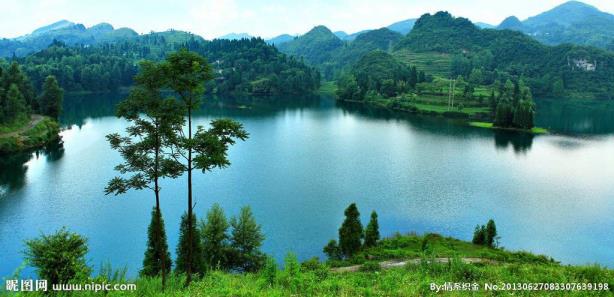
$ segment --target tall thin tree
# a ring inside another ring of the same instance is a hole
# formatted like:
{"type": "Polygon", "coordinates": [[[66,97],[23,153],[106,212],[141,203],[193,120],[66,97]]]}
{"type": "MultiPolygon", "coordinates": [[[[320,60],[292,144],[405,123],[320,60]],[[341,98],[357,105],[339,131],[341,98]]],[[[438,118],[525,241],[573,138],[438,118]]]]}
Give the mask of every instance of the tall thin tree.
{"type": "MultiPolygon", "coordinates": [[[[235,143],[236,139],[244,140],[249,136],[240,123],[229,119],[220,119],[212,121],[208,130],[199,125],[193,134],[193,114],[200,106],[202,96],[204,92],[204,83],[213,78],[212,69],[205,58],[196,53],[183,49],[177,52],[169,54],[164,63],[165,75],[167,79],[167,87],[174,91],[182,102],[187,120],[187,126],[176,130],[175,137],[176,150],[172,153],[174,157],[183,161],[183,171],[187,173],[188,202],[187,218],[192,218],[194,204],[193,200],[192,179],[194,169],[199,169],[205,172],[217,168],[223,168],[230,165],[227,155],[228,147],[235,143]],[[183,129],[187,130],[187,136],[183,129]]],[[[186,227],[187,233],[187,258],[192,259],[195,238],[193,220],[189,219],[186,227]]],[[[193,267],[191,261],[187,261],[185,269],[186,275],[186,285],[190,284],[195,267],[193,267]]]]}
{"type": "Polygon", "coordinates": [[[168,98],[163,98],[160,91],[165,82],[164,72],[160,66],[150,62],[143,62],[139,74],[135,77],[136,85],[126,100],[122,101],[117,107],[117,115],[129,121],[133,125],[126,128],[127,136],[122,136],[117,133],[106,135],[112,148],[120,152],[125,161],[114,168],[122,174],[133,174],[128,177],[116,177],[109,181],[104,193],[118,195],[126,192],[131,189],[151,189],[155,195],[155,209],[152,213],[152,222],[150,226],[148,247],[144,262],[143,273],[149,275],[161,274],[163,289],[165,284],[166,276],[171,264],[161,212],[160,203],[160,179],[167,177],[175,178],[182,174],[182,165],[172,157],[165,154],[165,148],[170,144],[169,140],[176,129],[183,125],[182,108],[175,100],[168,98]]]}

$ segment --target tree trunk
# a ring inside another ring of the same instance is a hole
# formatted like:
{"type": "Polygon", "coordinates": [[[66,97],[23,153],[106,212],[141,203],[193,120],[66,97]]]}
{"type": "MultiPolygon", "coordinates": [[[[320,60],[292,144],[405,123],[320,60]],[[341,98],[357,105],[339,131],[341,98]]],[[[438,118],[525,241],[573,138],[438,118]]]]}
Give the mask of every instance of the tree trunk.
{"type": "MultiPolygon", "coordinates": [[[[161,218],[160,198],[159,177],[159,156],[161,144],[160,143],[159,127],[156,123],[156,138],[155,159],[154,178],[155,188],[154,188],[156,199],[156,207],[157,215],[161,218]]],[[[164,292],[166,281],[166,264],[166,254],[163,250],[160,256],[161,260],[161,271],[162,289],[164,292]]],[[[156,244],[160,247],[162,246],[162,241],[161,234],[159,231],[157,234],[157,242],[156,244]]],[[[164,228],[163,224],[160,228],[164,228]]],[[[157,249],[160,251],[161,249],[157,249]]]]}
{"type": "Polygon", "coordinates": [[[192,114],[192,99],[191,96],[189,100],[188,113],[188,137],[189,141],[188,152],[188,162],[187,160],[188,172],[188,227],[188,258],[186,270],[187,275],[186,282],[186,286],[190,285],[192,274],[192,267],[193,241],[194,239],[192,221],[192,205],[193,207],[192,198],[192,149],[191,145],[192,135],[192,128],[191,124],[192,120],[191,118],[192,114]]]}

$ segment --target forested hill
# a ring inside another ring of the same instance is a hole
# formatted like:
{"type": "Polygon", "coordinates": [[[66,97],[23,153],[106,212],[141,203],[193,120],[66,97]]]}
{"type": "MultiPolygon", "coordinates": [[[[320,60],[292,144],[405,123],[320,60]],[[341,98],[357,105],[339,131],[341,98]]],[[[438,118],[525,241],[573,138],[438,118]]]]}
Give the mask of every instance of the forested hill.
{"type": "Polygon", "coordinates": [[[323,26],[317,26],[307,33],[290,41],[284,43],[278,46],[281,51],[295,57],[304,59],[305,62],[318,68],[325,79],[335,79],[342,72],[348,70],[350,66],[366,54],[372,51],[377,50],[390,51],[403,36],[399,33],[386,28],[368,31],[359,35],[352,41],[343,41],[339,38],[327,28],[323,26]]]}
{"type": "Polygon", "coordinates": [[[318,71],[293,58],[288,57],[258,38],[235,40],[219,40],[207,41],[198,36],[186,32],[172,30],[164,32],[152,33],[109,43],[104,43],[88,46],[71,46],[55,41],[47,48],[39,52],[17,59],[33,82],[35,88],[40,88],[46,75],[55,75],[66,92],[89,91],[97,92],[112,91],[122,87],[130,86],[139,61],[144,59],[161,60],[170,52],[186,47],[207,57],[213,65],[216,77],[207,88],[208,92],[224,93],[235,92],[261,94],[302,93],[319,89],[319,75],[318,71]]]}
{"type": "Polygon", "coordinates": [[[573,96],[603,98],[610,98],[614,92],[614,53],[592,47],[571,45],[547,46],[522,33],[508,30],[480,29],[465,18],[455,18],[446,12],[439,12],[433,15],[425,14],[417,21],[412,31],[396,45],[395,50],[422,53],[441,53],[451,56],[451,75],[462,75],[466,77],[476,68],[490,76],[497,77],[500,72],[525,78],[536,96],[573,96]]]}

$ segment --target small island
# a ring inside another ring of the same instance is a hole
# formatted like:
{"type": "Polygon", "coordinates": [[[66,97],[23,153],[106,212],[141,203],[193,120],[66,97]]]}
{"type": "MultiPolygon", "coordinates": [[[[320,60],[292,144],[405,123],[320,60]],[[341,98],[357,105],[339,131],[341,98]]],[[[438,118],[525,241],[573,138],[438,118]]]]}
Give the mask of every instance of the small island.
{"type": "Polygon", "coordinates": [[[63,96],[63,92],[54,76],[47,76],[39,96],[35,96],[35,92],[31,82],[21,70],[20,66],[15,62],[7,67],[0,67],[0,154],[4,154],[38,148],[58,139],[60,129],[57,120],[60,113],[63,96]]]}

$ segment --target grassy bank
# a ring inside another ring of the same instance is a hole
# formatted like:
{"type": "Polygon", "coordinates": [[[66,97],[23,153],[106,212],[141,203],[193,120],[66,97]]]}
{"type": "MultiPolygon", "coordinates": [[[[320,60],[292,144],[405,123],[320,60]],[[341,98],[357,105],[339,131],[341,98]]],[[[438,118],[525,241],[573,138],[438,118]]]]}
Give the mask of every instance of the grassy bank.
{"type": "MultiPolygon", "coordinates": [[[[286,257],[283,269],[268,264],[261,272],[244,274],[212,271],[186,288],[182,287],[184,276],[170,276],[165,293],[161,291],[161,282],[159,278],[141,278],[134,280],[127,280],[108,271],[103,272],[95,281],[109,281],[113,283],[136,283],[136,292],[107,292],[106,296],[420,296],[435,295],[430,284],[442,285],[447,282],[476,284],[479,290],[475,292],[460,291],[444,292],[446,296],[503,296],[513,293],[485,291],[485,284],[520,283],[605,283],[609,288],[605,291],[561,291],[547,290],[538,291],[522,290],[513,292],[514,296],[592,296],[611,295],[614,284],[614,271],[598,266],[570,266],[562,265],[547,257],[535,255],[525,252],[513,252],[481,246],[434,234],[422,235],[397,235],[384,240],[376,247],[363,251],[352,260],[323,263],[315,260],[310,260],[299,264],[293,256],[286,257]],[[421,259],[403,266],[386,269],[381,268],[378,263],[386,259],[421,259]],[[350,272],[334,272],[333,266],[355,265],[362,262],[360,269],[350,272]],[[467,263],[462,260],[468,257],[490,260],[479,263],[467,263]],[[450,260],[443,264],[432,259],[446,257],[450,260]]],[[[102,293],[80,292],[71,296],[100,296],[102,293]]],[[[3,296],[21,296],[26,294],[4,292],[3,296]]]]}
{"type": "Polygon", "coordinates": [[[22,120],[10,126],[3,126],[0,130],[0,153],[8,153],[30,149],[42,146],[53,140],[57,139],[59,131],[59,124],[54,120],[48,117],[44,117],[39,115],[34,115],[28,120],[22,120]]]}
{"type": "Polygon", "coordinates": [[[511,128],[506,128],[496,127],[492,124],[494,123],[486,122],[479,122],[475,121],[473,122],[469,122],[469,125],[474,127],[492,129],[501,130],[516,131],[529,133],[536,134],[548,134],[549,130],[545,128],[537,127],[533,127],[532,129],[528,130],[519,129],[511,128]]]}

